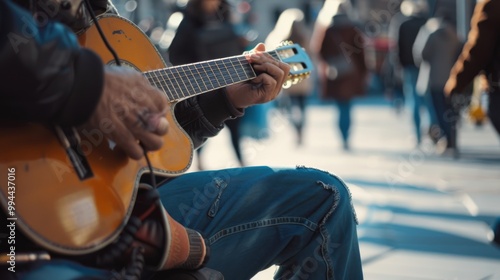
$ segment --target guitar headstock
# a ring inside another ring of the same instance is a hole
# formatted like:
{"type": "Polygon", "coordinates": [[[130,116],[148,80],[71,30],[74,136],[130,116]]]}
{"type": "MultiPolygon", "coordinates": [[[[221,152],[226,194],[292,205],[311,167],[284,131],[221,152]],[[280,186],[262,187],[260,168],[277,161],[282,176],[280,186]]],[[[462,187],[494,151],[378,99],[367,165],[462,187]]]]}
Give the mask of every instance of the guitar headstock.
{"type": "Polygon", "coordinates": [[[291,68],[289,75],[283,87],[286,88],[290,87],[292,85],[296,84],[309,77],[312,70],[312,62],[306,52],[301,46],[290,41],[283,41],[278,48],[275,49],[275,51],[281,61],[288,64],[291,68]]]}

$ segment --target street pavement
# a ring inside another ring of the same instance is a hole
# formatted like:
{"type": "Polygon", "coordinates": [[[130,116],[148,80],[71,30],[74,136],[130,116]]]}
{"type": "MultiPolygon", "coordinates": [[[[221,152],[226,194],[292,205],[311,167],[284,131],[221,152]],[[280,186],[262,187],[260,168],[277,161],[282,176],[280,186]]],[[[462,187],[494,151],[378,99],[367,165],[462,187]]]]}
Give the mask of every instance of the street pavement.
{"type": "MultiPolygon", "coordinates": [[[[266,165],[282,167],[301,165],[319,168],[341,176],[350,187],[359,221],[358,231],[365,279],[402,280],[432,279],[477,280],[487,280],[500,279],[500,248],[490,244],[491,233],[490,225],[500,214],[500,140],[488,122],[478,128],[466,118],[461,119],[458,136],[459,157],[439,154],[441,149],[426,138],[421,145],[416,146],[410,114],[407,110],[398,114],[383,98],[372,97],[358,101],[353,109],[353,122],[350,151],[343,151],[337,126],[337,110],[332,106],[308,106],[304,144],[298,147],[294,132],[285,114],[275,110],[269,111],[269,137],[261,140],[242,138],[243,153],[249,165],[266,165]]],[[[230,144],[229,133],[224,130],[207,144],[202,159],[206,169],[216,169],[238,166],[230,144]]],[[[276,267],[272,267],[255,276],[252,280],[271,279],[276,267]]],[[[197,158],[190,171],[196,170],[197,158]]],[[[424,115],[424,130],[427,125],[424,115]]]]}

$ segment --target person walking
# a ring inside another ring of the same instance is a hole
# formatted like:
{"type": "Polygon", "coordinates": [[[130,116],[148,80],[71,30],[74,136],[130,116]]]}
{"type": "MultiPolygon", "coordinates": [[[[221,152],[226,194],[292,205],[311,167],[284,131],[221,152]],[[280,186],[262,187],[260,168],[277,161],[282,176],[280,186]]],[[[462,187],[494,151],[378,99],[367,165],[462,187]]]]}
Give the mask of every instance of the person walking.
{"type": "Polygon", "coordinates": [[[430,132],[437,138],[443,135],[446,140],[446,146],[437,153],[451,154],[457,156],[457,148],[456,123],[458,119],[458,111],[445,98],[444,91],[444,87],[449,76],[450,71],[456,61],[459,52],[462,45],[459,39],[449,11],[445,7],[436,11],[435,16],[429,19],[421,28],[416,38],[413,48],[414,59],[416,64],[420,66],[416,88],[418,95],[432,98],[429,103],[438,121],[438,125],[439,130],[430,132]]]}
{"type": "MultiPolygon", "coordinates": [[[[414,128],[416,144],[419,145],[422,141],[421,107],[424,107],[429,117],[429,132],[432,131],[432,128],[437,126],[437,121],[434,112],[429,104],[431,98],[425,99],[425,95],[418,95],[416,87],[419,71],[413,57],[413,46],[420,28],[427,22],[428,6],[426,0],[404,0],[401,4],[401,13],[404,17],[395,16],[391,25],[397,25],[390,27],[395,37],[398,64],[402,70],[403,92],[406,106],[411,110],[413,124],[414,128]]],[[[429,133],[432,139],[433,133],[429,133]]],[[[432,141],[437,142],[436,138],[432,141]]]]}
{"type": "Polygon", "coordinates": [[[334,100],[339,111],[338,126],[341,136],[344,151],[350,149],[349,137],[352,124],[352,118],[351,114],[352,110],[353,99],[366,94],[369,72],[365,60],[365,48],[363,35],[349,16],[350,9],[350,5],[348,1],[327,1],[322,9],[334,9],[334,14],[329,25],[325,30],[319,22],[315,27],[314,36],[312,40],[319,40],[319,43],[312,43],[312,52],[316,51],[319,63],[318,67],[319,69],[318,74],[322,85],[321,98],[327,101],[334,100]],[[315,51],[314,46],[319,46],[315,51]]]}
{"type": "MultiPolygon", "coordinates": [[[[471,22],[471,28],[468,35],[467,40],[460,54],[451,71],[445,86],[444,91],[447,97],[453,100],[453,97],[464,93],[469,84],[479,75],[486,78],[487,84],[488,104],[487,115],[493,127],[500,137],[500,17],[498,17],[498,11],[500,11],[500,1],[496,0],[481,0],[476,4],[471,22]]],[[[491,241],[498,246],[500,246],[500,215],[491,225],[494,234],[491,241]]]]}
{"type": "MultiPolygon", "coordinates": [[[[231,7],[226,0],[190,0],[186,6],[184,12],[184,16],[168,49],[169,61],[174,65],[179,65],[242,54],[245,51],[247,43],[244,38],[236,33],[232,21],[231,7]]],[[[241,137],[240,128],[241,118],[235,118],[230,120],[226,121],[225,125],[229,130],[232,147],[240,166],[246,166],[241,149],[241,137]]],[[[203,162],[204,160],[202,156],[204,151],[203,146],[197,149],[198,161],[198,169],[201,170],[205,169],[203,162]]]]}

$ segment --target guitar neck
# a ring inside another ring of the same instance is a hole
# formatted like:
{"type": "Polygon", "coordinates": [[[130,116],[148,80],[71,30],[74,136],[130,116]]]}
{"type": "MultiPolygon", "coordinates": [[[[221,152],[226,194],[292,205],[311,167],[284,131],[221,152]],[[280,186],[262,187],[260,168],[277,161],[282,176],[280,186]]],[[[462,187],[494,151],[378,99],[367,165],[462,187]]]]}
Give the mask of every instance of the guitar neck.
{"type": "MultiPolygon", "coordinates": [[[[238,83],[250,80],[256,77],[256,73],[244,55],[239,55],[226,58],[217,59],[178,66],[144,72],[144,74],[151,84],[164,91],[170,101],[179,101],[190,97],[238,83]]],[[[279,61],[280,59],[276,51],[266,52],[279,61]]]]}

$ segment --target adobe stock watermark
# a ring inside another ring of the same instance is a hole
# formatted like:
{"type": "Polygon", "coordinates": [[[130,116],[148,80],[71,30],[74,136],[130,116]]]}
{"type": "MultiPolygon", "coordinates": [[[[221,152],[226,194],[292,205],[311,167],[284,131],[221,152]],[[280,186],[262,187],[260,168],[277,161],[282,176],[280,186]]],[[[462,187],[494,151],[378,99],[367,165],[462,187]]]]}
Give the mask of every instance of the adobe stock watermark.
{"type": "Polygon", "coordinates": [[[241,172],[242,169],[234,168],[232,169],[228,169],[216,170],[209,173],[210,179],[204,186],[198,189],[197,187],[191,189],[194,195],[191,202],[187,203],[181,203],[177,206],[182,216],[183,221],[188,224],[196,217],[200,215],[212,217],[213,218],[217,214],[221,197],[227,186],[231,183],[231,179],[236,176],[241,172]]]}

